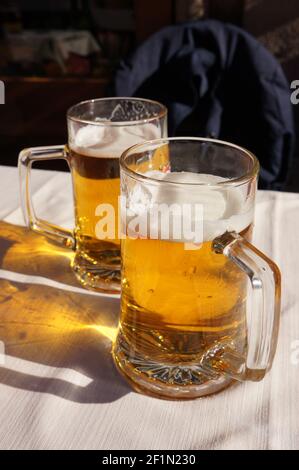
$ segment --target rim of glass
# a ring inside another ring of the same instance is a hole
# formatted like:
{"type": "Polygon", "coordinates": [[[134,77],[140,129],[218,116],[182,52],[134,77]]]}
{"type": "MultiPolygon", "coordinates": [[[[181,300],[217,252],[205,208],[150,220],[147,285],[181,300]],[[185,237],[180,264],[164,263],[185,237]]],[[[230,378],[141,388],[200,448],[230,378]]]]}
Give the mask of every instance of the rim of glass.
{"type": "Polygon", "coordinates": [[[120,157],[120,166],[122,170],[136,180],[140,180],[152,182],[159,184],[160,183],[173,185],[188,186],[205,186],[214,187],[234,185],[234,186],[244,184],[257,176],[260,168],[259,162],[256,156],[248,150],[235,144],[229,142],[211,138],[191,137],[172,137],[168,138],[166,137],[142,142],[134,145],[125,150],[120,157]],[[224,146],[235,149],[249,157],[252,162],[252,168],[241,176],[224,180],[216,183],[194,182],[178,182],[161,180],[135,171],[128,167],[126,163],[126,158],[134,151],[147,146],[159,144],[163,145],[169,142],[176,142],[174,141],[185,142],[191,141],[200,142],[205,142],[224,146]]]}
{"type": "Polygon", "coordinates": [[[87,124],[102,126],[127,126],[134,125],[142,123],[148,123],[157,119],[161,119],[167,116],[168,112],[167,108],[161,103],[157,101],[143,98],[133,97],[103,97],[105,98],[100,98],[85,100],[77,103],[69,108],[66,113],[67,119],[76,122],[87,124]],[[153,104],[159,106],[160,110],[157,114],[147,118],[137,120],[127,121],[110,121],[102,119],[95,121],[88,119],[82,119],[73,115],[76,109],[82,106],[94,103],[107,101],[111,101],[113,100],[117,100],[121,101],[125,100],[136,101],[153,104]]]}

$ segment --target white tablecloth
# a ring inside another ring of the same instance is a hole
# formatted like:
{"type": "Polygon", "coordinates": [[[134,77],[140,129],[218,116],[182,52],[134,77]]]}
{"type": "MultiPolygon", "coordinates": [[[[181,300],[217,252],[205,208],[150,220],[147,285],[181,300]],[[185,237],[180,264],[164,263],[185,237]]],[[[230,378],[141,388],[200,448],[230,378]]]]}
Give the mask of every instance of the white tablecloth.
{"type": "MultiPolygon", "coordinates": [[[[299,449],[299,195],[289,193],[259,192],[256,214],[255,244],[278,263],[282,272],[282,315],[277,354],[271,371],[263,382],[238,384],[216,395],[198,400],[171,402],[147,397],[133,392],[115,369],[110,356],[110,342],[115,332],[119,307],[118,300],[85,291],[78,286],[69,267],[69,253],[51,245],[44,238],[24,230],[18,198],[18,177],[16,168],[0,167],[0,218],[5,222],[0,222],[0,338],[4,343],[6,356],[0,356],[0,447],[6,449],[263,449],[299,449]]],[[[39,215],[63,225],[72,226],[71,182],[68,174],[35,170],[33,177],[34,200],[39,215]]]]}

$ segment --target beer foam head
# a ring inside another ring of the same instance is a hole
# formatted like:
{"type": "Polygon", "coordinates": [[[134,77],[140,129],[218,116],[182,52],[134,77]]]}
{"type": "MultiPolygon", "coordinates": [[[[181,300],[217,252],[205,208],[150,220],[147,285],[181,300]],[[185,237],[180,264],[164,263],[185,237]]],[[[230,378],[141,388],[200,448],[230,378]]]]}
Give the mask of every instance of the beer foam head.
{"type": "MultiPolygon", "coordinates": [[[[190,226],[196,226],[196,218],[201,217],[202,221],[202,241],[210,241],[228,231],[235,231],[239,233],[252,223],[253,213],[252,203],[249,207],[245,203],[246,197],[241,188],[232,186],[227,187],[217,184],[226,180],[220,176],[187,172],[180,172],[164,173],[157,171],[150,171],[144,174],[159,181],[163,184],[155,183],[136,183],[128,202],[128,215],[131,220],[137,215],[141,221],[139,225],[139,232],[141,237],[150,238],[150,233],[155,232],[158,239],[165,239],[162,233],[163,229],[161,221],[152,217],[154,211],[162,205],[172,207],[170,226],[171,230],[174,225],[183,227],[187,216],[190,226]],[[202,208],[202,212],[196,212],[193,208],[197,205],[202,208]],[[189,212],[185,210],[186,206],[190,208],[189,212]]],[[[182,233],[180,241],[189,242],[182,233]]],[[[178,238],[173,238],[170,229],[169,240],[178,238]]]]}
{"type": "Polygon", "coordinates": [[[97,124],[89,124],[82,126],[77,130],[71,129],[71,148],[76,152],[86,156],[119,158],[124,151],[131,146],[144,141],[155,139],[161,137],[161,132],[159,128],[152,123],[146,123],[134,124],[124,123],[124,125],[109,125],[110,121],[107,121],[107,127],[105,123],[97,124]]]}

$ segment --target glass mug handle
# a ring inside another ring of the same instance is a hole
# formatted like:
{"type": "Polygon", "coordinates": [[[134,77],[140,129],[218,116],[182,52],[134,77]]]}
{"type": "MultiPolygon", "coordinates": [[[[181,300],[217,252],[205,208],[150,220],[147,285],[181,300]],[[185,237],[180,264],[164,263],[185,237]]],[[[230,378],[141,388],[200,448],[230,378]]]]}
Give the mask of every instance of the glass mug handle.
{"type": "Polygon", "coordinates": [[[247,304],[246,333],[247,340],[246,349],[246,357],[237,351],[236,345],[230,340],[224,341],[211,348],[202,360],[201,367],[207,374],[214,375],[216,371],[222,373],[240,381],[247,380],[257,381],[262,379],[267,371],[271,367],[276,348],[279,324],[280,304],[280,272],[276,264],[236,232],[227,232],[221,236],[214,239],[212,248],[215,253],[223,254],[241,269],[248,277],[251,288],[251,309],[247,304]]]}
{"type": "Polygon", "coordinates": [[[45,220],[41,219],[36,216],[32,201],[31,192],[31,171],[32,163],[36,161],[52,160],[57,159],[63,159],[68,162],[66,149],[64,145],[59,145],[57,146],[38,147],[25,149],[20,152],[18,162],[20,179],[21,201],[22,209],[26,225],[36,232],[44,235],[59,244],[69,248],[74,248],[75,244],[75,240],[72,232],[71,231],[55,225],[45,220]]]}

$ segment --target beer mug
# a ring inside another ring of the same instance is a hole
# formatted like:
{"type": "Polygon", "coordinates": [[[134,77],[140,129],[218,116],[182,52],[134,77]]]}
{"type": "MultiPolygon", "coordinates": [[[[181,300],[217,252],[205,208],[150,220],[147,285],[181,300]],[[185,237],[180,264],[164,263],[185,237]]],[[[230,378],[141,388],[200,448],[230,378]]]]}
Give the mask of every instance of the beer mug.
{"type": "Polygon", "coordinates": [[[119,159],[122,152],[132,145],[145,140],[167,136],[167,110],[162,104],[149,100],[134,98],[104,98],[81,102],[70,108],[67,113],[68,135],[68,145],[30,148],[22,151],[19,157],[22,208],[27,226],[58,243],[74,250],[75,254],[72,260],[73,269],[82,284],[88,288],[112,293],[120,291],[120,242],[118,232],[118,199],[120,191],[119,168],[119,159]],[[75,212],[75,228],[73,232],[40,219],[36,216],[32,203],[30,192],[30,173],[32,162],[52,159],[63,159],[67,161],[72,177],[75,212]],[[101,229],[101,218],[104,214],[106,206],[113,209],[114,229],[107,234],[101,229]]]}
{"type": "Polygon", "coordinates": [[[122,206],[121,210],[122,232],[122,284],[120,324],[113,350],[116,365],[136,390],[158,397],[174,399],[194,398],[217,392],[236,380],[261,380],[271,365],[276,348],[280,310],[280,275],[278,267],[251,243],[259,163],[252,153],[233,144],[204,138],[169,138],[138,144],[125,151],[120,159],[122,206]],[[156,156],[160,154],[164,154],[164,165],[156,156]]]}

